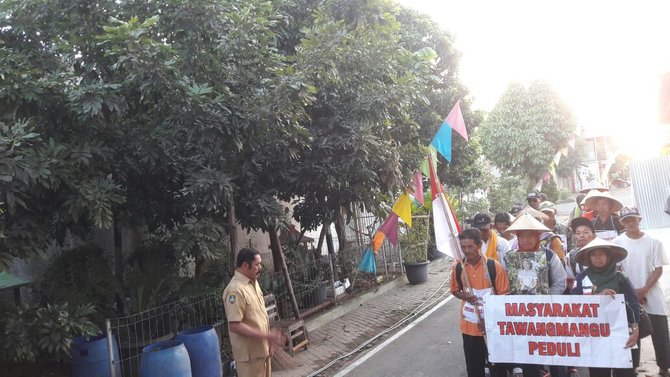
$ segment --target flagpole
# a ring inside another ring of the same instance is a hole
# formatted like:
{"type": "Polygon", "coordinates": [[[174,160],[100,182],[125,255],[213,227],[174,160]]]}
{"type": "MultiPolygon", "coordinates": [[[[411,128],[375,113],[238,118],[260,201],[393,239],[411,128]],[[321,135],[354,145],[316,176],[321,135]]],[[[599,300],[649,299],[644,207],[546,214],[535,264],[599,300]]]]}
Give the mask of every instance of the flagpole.
{"type": "MultiPolygon", "coordinates": [[[[440,191],[441,195],[438,194],[447,222],[451,235],[450,239],[453,247],[458,251],[457,261],[461,266],[462,276],[462,280],[466,289],[469,290],[470,294],[474,294],[465,267],[464,259],[460,257],[464,255],[459,242],[456,241],[454,235],[455,233],[451,221],[451,214],[447,210],[449,207],[445,197],[443,189],[432,161],[432,157],[429,151],[428,159],[429,167],[432,171],[434,178],[437,180],[436,185],[440,191]]],[[[481,322],[481,315],[477,307],[475,305],[475,311],[478,321],[481,322]]],[[[485,344],[486,342],[486,336],[484,335],[485,344]]]]}

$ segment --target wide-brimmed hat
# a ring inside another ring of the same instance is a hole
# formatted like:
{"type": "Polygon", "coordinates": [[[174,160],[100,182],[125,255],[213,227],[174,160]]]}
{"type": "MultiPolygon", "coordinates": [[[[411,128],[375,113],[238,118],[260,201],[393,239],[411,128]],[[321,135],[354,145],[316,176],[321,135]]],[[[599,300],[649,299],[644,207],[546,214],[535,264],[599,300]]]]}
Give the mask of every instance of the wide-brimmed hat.
{"type": "Polygon", "coordinates": [[[579,217],[574,219],[570,222],[570,226],[573,232],[576,232],[576,228],[580,226],[585,226],[589,228],[595,235],[595,229],[591,220],[588,219],[583,217],[579,217]]]}
{"type": "Polygon", "coordinates": [[[605,192],[601,192],[597,190],[591,190],[589,192],[584,200],[585,203],[589,208],[594,209],[595,207],[595,202],[599,199],[603,198],[608,199],[612,202],[612,211],[617,212],[623,208],[623,204],[613,196],[610,192],[606,191],[605,192]]]}
{"type": "Polygon", "coordinates": [[[512,232],[524,230],[528,230],[542,232],[547,232],[551,230],[548,228],[529,214],[526,213],[517,217],[507,230],[507,231],[512,232]]]}
{"type": "Polygon", "coordinates": [[[604,249],[609,250],[609,254],[610,258],[609,263],[617,263],[625,259],[628,253],[626,249],[611,242],[600,238],[596,238],[580,249],[575,258],[578,263],[584,266],[590,266],[590,260],[589,255],[590,251],[597,249],[604,249]]]}

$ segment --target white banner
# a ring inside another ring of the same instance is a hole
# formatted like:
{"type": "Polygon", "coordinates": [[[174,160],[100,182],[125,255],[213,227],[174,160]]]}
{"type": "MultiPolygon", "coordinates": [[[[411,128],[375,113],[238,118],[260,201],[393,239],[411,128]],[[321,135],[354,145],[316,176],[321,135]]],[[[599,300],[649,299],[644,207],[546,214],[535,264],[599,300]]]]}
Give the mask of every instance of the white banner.
{"type": "Polygon", "coordinates": [[[489,356],[490,362],[508,362],[547,365],[558,365],[592,367],[632,368],[631,350],[624,347],[629,335],[623,294],[614,297],[603,295],[490,295],[484,298],[484,307],[489,356]]]}

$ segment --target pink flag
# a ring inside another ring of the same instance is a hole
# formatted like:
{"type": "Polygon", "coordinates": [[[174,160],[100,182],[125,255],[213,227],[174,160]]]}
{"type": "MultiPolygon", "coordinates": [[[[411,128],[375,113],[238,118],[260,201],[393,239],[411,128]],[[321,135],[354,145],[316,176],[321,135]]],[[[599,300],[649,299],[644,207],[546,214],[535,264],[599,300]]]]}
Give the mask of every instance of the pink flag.
{"type": "Polygon", "coordinates": [[[414,175],[413,179],[414,187],[414,197],[423,205],[425,205],[424,202],[423,181],[422,183],[422,173],[423,172],[419,171],[414,175]]]}
{"type": "Polygon", "coordinates": [[[398,235],[398,216],[395,212],[391,212],[388,218],[384,222],[379,229],[378,232],[382,232],[388,239],[391,244],[395,246],[397,245],[398,235]]]}
{"type": "Polygon", "coordinates": [[[446,119],[446,123],[448,123],[451,128],[458,133],[467,141],[468,137],[467,131],[460,107],[460,101],[457,102],[452,109],[448,115],[446,119]]]}

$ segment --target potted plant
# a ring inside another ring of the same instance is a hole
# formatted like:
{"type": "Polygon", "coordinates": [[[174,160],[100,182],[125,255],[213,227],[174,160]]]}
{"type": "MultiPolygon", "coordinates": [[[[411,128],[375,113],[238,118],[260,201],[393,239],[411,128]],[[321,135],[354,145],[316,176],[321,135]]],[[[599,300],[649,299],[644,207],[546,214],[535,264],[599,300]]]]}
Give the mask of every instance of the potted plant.
{"type": "Polygon", "coordinates": [[[408,281],[412,284],[420,284],[427,281],[428,273],[428,264],[427,251],[430,238],[430,215],[420,213],[412,217],[412,228],[406,227],[399,238],[399,243],[401,250],[403,263],[408,281]]]}

